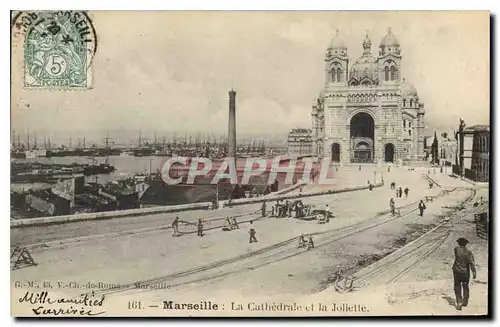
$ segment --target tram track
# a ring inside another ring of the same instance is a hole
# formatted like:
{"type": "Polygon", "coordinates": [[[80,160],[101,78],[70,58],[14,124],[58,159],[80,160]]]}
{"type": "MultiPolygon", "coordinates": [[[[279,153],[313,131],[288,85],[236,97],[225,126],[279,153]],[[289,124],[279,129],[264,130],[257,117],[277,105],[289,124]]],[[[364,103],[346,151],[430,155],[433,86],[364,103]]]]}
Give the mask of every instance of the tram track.
{"type": "MultiPolygon", "coordinates": [[[[264,266],[268,264],[288,259],[309,251],[304,249],[298,249],[296,245],[299,237],[294,237],[279,243],[235,257],[218,261],[179,272],[156,278],[129,283],[114,289],[106,289],[95,291],[94,294],[106,294],[108,295],[130,291],[145,291],[149,287],[154,288],[154,284],[162,284],[167,283],[171,289],[190,284],[204,283],[264,266]],[[136,285],[140,285],[145,288],[138,289],[136,285]]],[[[402,207],[405,211],[401,215],[395,216],[391,216],[386,213],[380,214],[358,223],[340,228],[310,234],[319,238],[315,240],[315,246],[314,250],[328,245],[364,231],[373,229],[396,220],[404,218],[418,210],[418,200],[402,207]]],[[[443,196],[458,190],[456,189],[440,193],[437,197],[443,196]]]]}
{"type": "MultiPolygon", "coordinates": [[[[354,286],[359,287],[364,286],[375,280],[385,279],[385,284],[391,284],[396,282],[400,279],[407,273],[425,260],[442,246],[452,233],[450,231],[443,233],[437,232],[449,222],[445,221],[410,243],[390,254],[385,258],[378,261],[372,265],[364,268],[352,275],[354,279],[354,286]],[[417,243],[423,243],[416,246],[413,246],[417,243]],[[379,263],[384,260],[382,264],[379,263]],[[438,235],[432,235],[438,233],[438,235]]],[[[472,202],[476,196],[476,190],[472,188],[455,188],[455,189],[472,191],[465,200],[461,201],[460,206],[463,206],[472,202]]]]}

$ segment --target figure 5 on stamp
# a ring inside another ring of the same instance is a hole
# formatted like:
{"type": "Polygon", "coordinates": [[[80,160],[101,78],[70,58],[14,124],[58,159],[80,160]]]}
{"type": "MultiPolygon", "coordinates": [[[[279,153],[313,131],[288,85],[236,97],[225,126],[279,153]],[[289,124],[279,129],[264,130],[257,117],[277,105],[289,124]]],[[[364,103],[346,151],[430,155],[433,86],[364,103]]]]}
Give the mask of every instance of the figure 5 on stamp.
{"type": "Polygon", "coordinates": [[[42,11],[38,12],[23,12],[16,15],[13,23],[14,37],[22,37],[24,42],[24,88],[90,89],[92,80],[91,63],[96,51],[97,40],[94,28],[89,16],[85,12],[69,11],[42,11]]]}

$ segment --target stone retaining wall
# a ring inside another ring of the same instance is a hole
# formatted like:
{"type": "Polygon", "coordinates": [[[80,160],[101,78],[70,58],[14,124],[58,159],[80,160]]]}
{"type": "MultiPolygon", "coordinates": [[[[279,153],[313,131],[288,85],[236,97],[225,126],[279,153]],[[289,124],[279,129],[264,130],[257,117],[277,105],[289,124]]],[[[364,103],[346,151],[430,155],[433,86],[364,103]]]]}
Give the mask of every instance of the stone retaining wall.
{"type": "Polygon", "coordinates": [[[60,224],[83,221],[94,220],[101,220],[124,217],[148,215],[152,214],[184,211],[189,210],[206,210],[213,205],[209,202],[204,202],[202,203],[198,203],[169,206],[156,207],[125,210],[93,213],[88,213],[60,216],[53,216],[37,218],[11,220],[11,228],[29,227],[34,226],[54,224],[60,224]]]}
{"type": "MultiPolygon", "coordinates": [[[[277,194],[278,192],[261,197],[249,198],[232,200],[231,205],[232,206],[254,203],[258,203],[266,201],[273,201],[291,199],[322,195],[341,193],[369,189],[369,186],[358,186],[356,187],[346,188],[342,189],[322,191],[314,191],[291,195],[287,194],[277,194]]],[[[375,189],[384,185],[384,183],[379,183],[373,185],[375,189]]],[[[294,189],[295,189],[305,184],[301,183],[293,185],[294,189]]],[[[228,206],[228,201],[222,201],[224,206],[228,206]]]]}

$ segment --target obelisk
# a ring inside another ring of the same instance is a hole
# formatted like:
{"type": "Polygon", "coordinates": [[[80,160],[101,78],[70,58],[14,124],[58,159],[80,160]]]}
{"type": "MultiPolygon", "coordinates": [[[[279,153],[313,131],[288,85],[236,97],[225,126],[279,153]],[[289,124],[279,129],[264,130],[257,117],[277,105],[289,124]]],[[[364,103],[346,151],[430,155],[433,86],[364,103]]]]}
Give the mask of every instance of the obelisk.
{"type": "Polygon", "coordinates": [[[229,92],[229,113],[228,136],[228,152],[227,157],[236,157],[236,115],[235,101],[236,93],[232,88],[229,92]]]}

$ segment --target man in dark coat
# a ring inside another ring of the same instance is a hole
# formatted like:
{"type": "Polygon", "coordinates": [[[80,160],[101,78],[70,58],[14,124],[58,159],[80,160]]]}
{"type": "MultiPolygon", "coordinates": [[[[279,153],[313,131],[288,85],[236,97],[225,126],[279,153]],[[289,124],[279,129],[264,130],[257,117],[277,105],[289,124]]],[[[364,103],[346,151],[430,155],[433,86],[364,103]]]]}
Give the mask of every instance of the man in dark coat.
{"type": "Polygon", "coordinates": [[[171,236],[175,236],[178,235],[179,231],[178,228],[179,218],[180,217],[176,216],[171,225],[171,226],[173,229],[173,235],[171,236]]]}
{"type": "Polygon", "coordinates": [[[420,212],[420,216],[423,216],[424,211],[426,208],[425,204],[424,204],[423,200],[421,200],[418,206],[418,208],[420,212]]]}
{"type": "Polygon", "coordinates": [[[395,203],[393,198],[391,198],[390,201],[389,205],[390,205],[391,214],[394,216],[395,214],[395,203]]]}
{"type": "Polygon", "coordinates": [[[265,217],[266,215],[266,201],[263,201],[261,209],[262,217],[265,217]]]}
{"type": "Polygon", "coordinates": [[[201,237],[203,236],[203,222],[201,218],[199,218],[197,224],[197,235],[201,237]]]}
{"type": "Polygon", "coordinates": [[[455,260],[453,266],[454,286],[454,290],[456,298],[456,306],[457,310],[461,310],[463,306],[467,306],[469,298],[469,290],[470,270],[472,272],[474,280],[476,277],[476,271],[474,257],[471,251],[466,248],[466,244],[470,242],[464,238],[459,238],[457,242],[459,246],[454,248],[455,260]],[[462,294],[462,289],[463,291],[463,297],[462,294]]]}
{"type": "Polygon", "coordinates": [[[404,190],[405,197],[407,198],[408,197],[409,189],[407,186],[404,190]]]}
{"type": "Polygon", "coordinates": [[[249,243],[258,242],[258,241],[255,236],[256,234],[256,230],[254,224],[253,226],[253,221],[250,221],[249,232],[250,237],[249,242],[249,243]]]}

